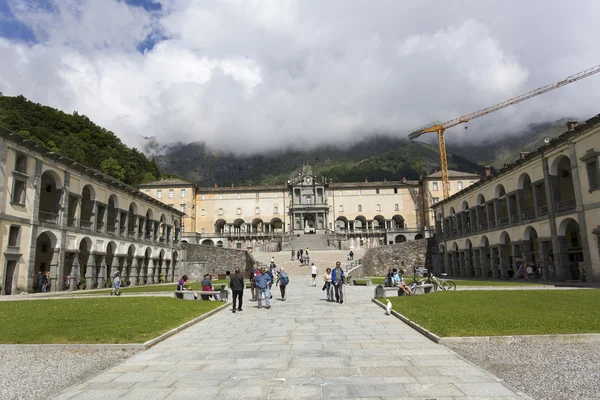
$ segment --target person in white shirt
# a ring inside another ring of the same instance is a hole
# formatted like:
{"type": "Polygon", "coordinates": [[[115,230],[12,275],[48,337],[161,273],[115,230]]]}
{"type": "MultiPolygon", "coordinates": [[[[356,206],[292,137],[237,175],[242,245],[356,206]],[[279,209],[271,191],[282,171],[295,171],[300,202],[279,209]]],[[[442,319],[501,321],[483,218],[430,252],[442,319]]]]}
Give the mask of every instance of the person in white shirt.
{"type": "Polygon", "coordinates": [[[317,266],[316,267],[314,263],[312,263],[311,266],[312,282],[312,286],[316,286],[316,278],[318,273],[317,266]]]}

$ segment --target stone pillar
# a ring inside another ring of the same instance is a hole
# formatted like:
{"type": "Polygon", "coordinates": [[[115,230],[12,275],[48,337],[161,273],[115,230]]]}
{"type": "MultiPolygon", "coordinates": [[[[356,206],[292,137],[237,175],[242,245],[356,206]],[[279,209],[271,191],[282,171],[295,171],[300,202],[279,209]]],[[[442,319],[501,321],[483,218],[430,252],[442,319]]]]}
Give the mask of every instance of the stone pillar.
{"type": "Polygon", "coordinates": [[[140,284],[140,270],[141,270],[138,258],[134,256],[132,260],[131,273],[131,286],[139,286],[140,284]]]}
{"type": "Polygon", "coordinates": [[[481,278],[488,279],[490,275],[490,258],[489,260],[488,256],[490,253],[490,249],[484,248],[485,247],[480,247],[479,256],[480,256],[481,270],[481,278]]]}
{"type": "Polygon", "coordinates": [[[499,207],[500,209],[499,202],[501,200],[497,199],[494,199],[493,202],[494,216],[493,221],[494,221],[493,225],[494,227],[498,227],[499,225],[499,207]]]}
{"type": "Polygon", "coordinates": [[[474,276],[477,278],[481,278],[483,275],[481,269],[481,255],[480,257],[481,250],[477,248],[473,248],[473,256],[472,260],[473,262],[474,276]]]}
{"type": "Polygon", "coordinates": [[[461,277],[465,277],[467,276],[466,261],[466,251],[462,250],[464,251],[459,251],[458,256],[459,254],[459,267],[460,265],[459,272],[461,277]]]}
{"type": "Polygon", "coordinates": [[[492,271],[492,278],[498,279],[500,277],[499,274],[498,261],[499,263],[499,246],[490,246],[490,259],[492,271]]]}
{"type": "Polygon", "coordinates": [[[59,281],[59,275],[60,265],[59,267],[60,259],[60,249],[54,248],[52,256],[50,263],[50,291],[55,292],[59,290],[58,286],[60,282],[61,288],[62,291],[62,281],[59,281]]]}
{"type": "Polygon", "coordinates": [[[80,270],[79,255],[80,254],[76,253],[73,256],[73,260],[71,270],[70,277],[70,284],[69,291],[71,291],[75,290],[80,279],[80,270]]]}
{"type": "Polygon", "coordinates": [[[97,288],[103,288],[105,284],[106,280],[107,270],[106,255],[101,255],[100,258],[100,266],[98,274],[97,284],[98,284],[97,288]]]}
{"type": "Polygon", "coordinates": [[[171,260],[164,260],[165,268],[164,276],[165,280],[165,283],[168,283],[173,282],[172,277],[172,272],[170,268],[171,264],[171,260]]]}
{"type": "Polygon", "coordinates": [[[460,270],[459,253],[456,251],[452,251],[452,276],[457,277],[461,276],[460,275],[460,270]]]}
{"type": "Polygon", "coordinates": [[[494,204],[493,202],[489,204],[486,203],[485,205],[486,209],[486,215],[488,227],[488,229],[492,228],[492,221],[490,209],[494,209],[494,204]]]}
{"type": "Polygon", "coordinates": [[[549,270],[548,268],[550,264],[549,253],[549,248],[551,248],[551,243],[544,241],[540,241],[539,244],[538,265],[541,267],[542,273],[542,280],[549,280],[550,278],[549,270]]]}
{"type": "Polygon", "coordinates": [[[516,196],[517,214],[517,223],[521,223],[523,220],[523,206],[522,201],[523,191],[524,190],[521,189],[517,190],[515,196],[516,196]]]}
{"type": "Polygon", "coordinates": [[[477,230],[481,230],[481,226],[484,221],[481,219],[483,219],[482,210],[480,206],[475,206],[475,221],[474,223],[477,228],[477,230]]]}
{"type": "Polygon", "coordinates": [[[97,201],[93,200],[92,203],[92,210],[90,218],[92,232],[97,232],[97,219],[98,205],[97,201]]]}
{"type": "Polygon", "coordinates": [[[540,213],[539,208],[539,193],[538,186],[532,184],[531,188],[532,192],[532,198],[534,210],[534,214],[536,218],[539,217],[540,213]]]}
{"type": "Polygon", "coordinates": [[[101,231],[103,233],[107,233],[108,231],[108,216],[109,210],[108,205],[107,205],[102,208],[104,209],[102,221],[103,225],[101,231]]]}
{"type": "Polygon", "coordinates": [[[148,260],[147,270],[146,274],[147,278],[146,283],[148,284],[152,284],[156,283],[156,270],[157,260],[153,258],[148,260]]]}
{"type": "Polygon", "coordinates": [[[117,259],[116,257],[117,265],[117,269],[122,283],[128,280],[129,278],[128,274],[127,273],[126,261],[126,257],[118,257],[117,259]]]}
{"type": "Polygon", "coordinates": [[[140,216],[138,216],[138,234],[135,236],[139,239],[145,240],[145,234],[147,221],[146,218],[144,218],[140,216]],[[141,231],[141,235],[140,233],[141,231]]]}
{"type": "Polygon", "coordinates": [[[559,251],[557,255],[555,252],[555,263],[554,265],[556,270],[557,280],[571,280],[572,278],[570,267],[570,262],[568,256],[568,252],[567,239],[565,235],[561,236],[558,236],[559,251]]]}
{"type": "Polygon", "coordinates": [[[472,255],[472,250],[465,250],[464,255],[464,260],[465,272],[467,277],[473,277],[472,255]]]}
{"type": "Polygon", "coordinates": [[[85,275],[86,283],[88,289],[92,289],[93,287],[93,277],[95,270],[96,264],[95,255],[90,252],[86,266],[86,271],[85,275]]]}
{"type": "Polygon", "coordinates": [[[499,255],[500,266],[501,278],[504,279],[508,279],[508,267],[510,263],[509,257],[510,251],[510,245],[509,245],[504,244],[504,245],[498,245],[499,255]]]}

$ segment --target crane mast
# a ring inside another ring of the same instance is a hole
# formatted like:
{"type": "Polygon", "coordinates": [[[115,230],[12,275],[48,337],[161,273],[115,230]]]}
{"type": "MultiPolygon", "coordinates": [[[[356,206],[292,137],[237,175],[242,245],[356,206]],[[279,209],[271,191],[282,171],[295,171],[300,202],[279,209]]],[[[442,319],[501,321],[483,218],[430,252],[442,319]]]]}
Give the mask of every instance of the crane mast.
{"type": "Polygon", "coordinates": [[[437,132],[440,157],[440,166],[442,178],[442,190],[444,199],[449,197],[449,183],[447,159],[444,132],[447,129],[510,106],[577,81],[600,72],[600,65],[593,67],[570,76],[563,80],[555,83],[544,86],[510,99],[497,104],[472,113],[466,114],[460,117],[444,122],[437,121],[426,125],[411,131],[408,135],[409,139],[414,140],[426,133],[433,132],[437,132]]]}

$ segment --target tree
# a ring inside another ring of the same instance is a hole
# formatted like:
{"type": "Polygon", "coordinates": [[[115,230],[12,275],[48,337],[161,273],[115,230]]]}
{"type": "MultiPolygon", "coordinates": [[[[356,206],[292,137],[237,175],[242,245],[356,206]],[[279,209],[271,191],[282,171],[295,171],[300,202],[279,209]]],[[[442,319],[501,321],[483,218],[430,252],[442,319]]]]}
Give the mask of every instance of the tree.
{"type": "Polygon", "coordinates": [[[102,161],[100,170],[104,173],[120,180],[124,180],[125,176],[125,171],[114,158],[111,157],[102,161]]]}

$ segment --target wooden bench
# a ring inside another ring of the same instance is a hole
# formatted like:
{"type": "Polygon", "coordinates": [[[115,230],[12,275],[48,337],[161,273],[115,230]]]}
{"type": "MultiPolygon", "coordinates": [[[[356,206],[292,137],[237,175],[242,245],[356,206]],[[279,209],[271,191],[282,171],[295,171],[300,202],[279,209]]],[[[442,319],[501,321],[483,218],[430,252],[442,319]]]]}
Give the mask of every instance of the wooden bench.
{"type": "Polygon", "coordinates": [[[372,281],[371,278],[356,278],[358,279],[353,279],[351,280],[352,286],[363,285],[367,286],[371,286],[372,285],[372,281]]]}

